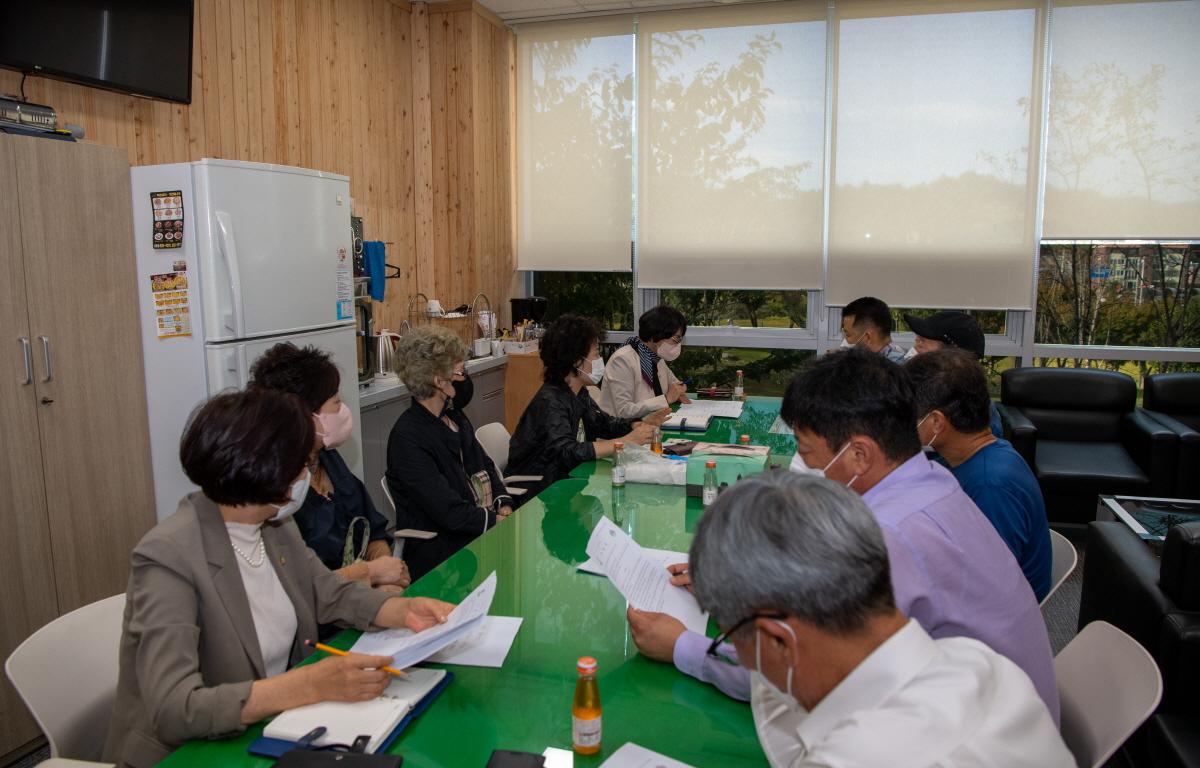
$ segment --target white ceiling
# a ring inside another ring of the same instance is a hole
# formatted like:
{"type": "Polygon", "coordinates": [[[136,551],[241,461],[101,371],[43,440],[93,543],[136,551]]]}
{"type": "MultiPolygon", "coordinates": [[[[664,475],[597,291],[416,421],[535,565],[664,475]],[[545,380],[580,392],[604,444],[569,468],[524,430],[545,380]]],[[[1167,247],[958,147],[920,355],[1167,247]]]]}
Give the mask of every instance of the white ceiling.
{"type": "Polygon", "coordinates": [[[506,21],[510,22],[594,14],[600,12],[608,13],[650,8],[713,6],[742,2],[752,2],[756,0],[484,0],[480,3],[506,21]]]}

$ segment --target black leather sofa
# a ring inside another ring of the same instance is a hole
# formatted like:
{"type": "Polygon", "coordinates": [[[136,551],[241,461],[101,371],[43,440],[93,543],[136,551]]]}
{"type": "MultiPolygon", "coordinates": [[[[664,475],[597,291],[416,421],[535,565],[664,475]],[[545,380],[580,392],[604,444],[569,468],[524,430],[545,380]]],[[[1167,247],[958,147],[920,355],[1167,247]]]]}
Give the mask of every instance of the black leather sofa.
{"type": "Polygon", "coordinates": [[[1083,368],[1022,367],[1003,371],[1001,378],[1001,403],[998,407],[1006,436],[1036,474],[1044,496],[1051,523],[1084,525],[1094,519],[1098,494],[1170,496],[1174,489],[1177,435],[1136,407],[1136,386],[1132,378],[1122,373],[1083,368]]]}
{"type": "Polygon", "coordinates": [[[1151,653],[1158,665],[1164,682],[1162,702],[1153,716],[1127,744],[1127,753],[1138,766],[1200,766],[1200,650],[1200,522],[1178,525],[1169,531],[1160,560],[1152,555],[1145,543],[1120,521],[1093,522],[1088,527],[1078,628],[1094,620],[1108,621],[1132,636],[1151,653]]]}
{"type": "Polygon", "coordinates": [[[1177,464],[1174,489],[1167,495],[1175,498],[1200,499],[1200,373],[1168,373],[1151,375],[1146,379],[1143,390],[1143,406],[1147,415],[1174,433],[1178,439],[1177,464]]]}

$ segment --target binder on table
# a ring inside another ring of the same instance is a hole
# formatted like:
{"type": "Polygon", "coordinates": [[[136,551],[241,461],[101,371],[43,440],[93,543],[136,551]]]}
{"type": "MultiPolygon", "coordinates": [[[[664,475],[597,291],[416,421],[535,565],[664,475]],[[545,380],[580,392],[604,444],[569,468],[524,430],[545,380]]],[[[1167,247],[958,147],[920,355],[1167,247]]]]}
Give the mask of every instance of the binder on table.
{"type": "Polygon", "coordinates": [[[413,667],[406,670],[409,678],[393,680],[380,698],[367,702],[324,702],[286,711],[267,724],[263,735],[250,744],[246,751],[257,756],[277,758],[296,746],[295,742],[315,728],[323,726],[329,730],[316,744],[351,744],[357,736],[365,734],[372,736],[366,752],[373,753],[385,751],[414,719],[419,716],[453,679],[454,675],[449,671],[413,667]]]}

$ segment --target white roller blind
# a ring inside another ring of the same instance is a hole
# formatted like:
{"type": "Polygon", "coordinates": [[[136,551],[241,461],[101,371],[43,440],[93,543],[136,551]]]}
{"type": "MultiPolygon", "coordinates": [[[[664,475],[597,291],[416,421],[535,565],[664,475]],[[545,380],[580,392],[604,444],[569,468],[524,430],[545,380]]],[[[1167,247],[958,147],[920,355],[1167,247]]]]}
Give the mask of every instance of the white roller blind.
{"type": "Polygon", "coordinates": [[[640,15],[638,21],[638,284],[642,287],[778,289],[820,288],[821,272],[826,15],[824,2],[788,2],[640,15]]]}
{"type": "Polygon", "coordinates": [[[1036,208],[1036,149],[1039,145],[1042,20],[1038,2],[841,0],[837,3],[835,100],[827,296],[828,303],[840,306],[861,295],[877,295],[896,307],[1031,308],[1036,208]]]}
{"type": "Polygon", "coordinates": [[[1052,56],[1044,213],[1044,237],[1069,239],[1146,238],[1200,238],[1200,54],[1200,2],[1057,2],[1052,12],[1052,56]]]}
{"type": "Polygon", "coordinates": [[[523,270],[572,270],[627,271],[631,270],[633,127],[633,19],[625,16],[518,27],[517,126],[518,187],[517,192],[517,267],[523,270]]]}

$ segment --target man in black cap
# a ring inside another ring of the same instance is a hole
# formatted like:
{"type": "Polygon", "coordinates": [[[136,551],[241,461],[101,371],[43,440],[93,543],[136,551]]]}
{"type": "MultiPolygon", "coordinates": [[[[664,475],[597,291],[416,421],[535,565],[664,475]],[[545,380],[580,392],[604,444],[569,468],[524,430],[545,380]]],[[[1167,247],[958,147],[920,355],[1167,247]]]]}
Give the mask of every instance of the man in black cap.
{"type": "Polygon", "coordinates": [[[935,350],[947,346],[961,348],[974,354],[978,360],[983,358],[985,345],[984,334],[974,317],[964,312],[956,311],[940,311],[929,317],[920,317],[909,314],[904,314],[904,319],[909,328],[917,335],[913,349],[918,354],[935,350]]]}
{"type": "MultiPolygon", "coordinates": [[[[985,350],[984,334],[975,318],[965,312],[947,310],[925,317],[905,314],[903,319],[916,336],[914,344],[906,358],[947,347],[960,348],[973,354],[978,360],[982,360],[985,350]]],[[[1003,429],[998,410],[992,402],[989,411],[989,426],[993,436],[1003,438],[1003,429]]]]}

